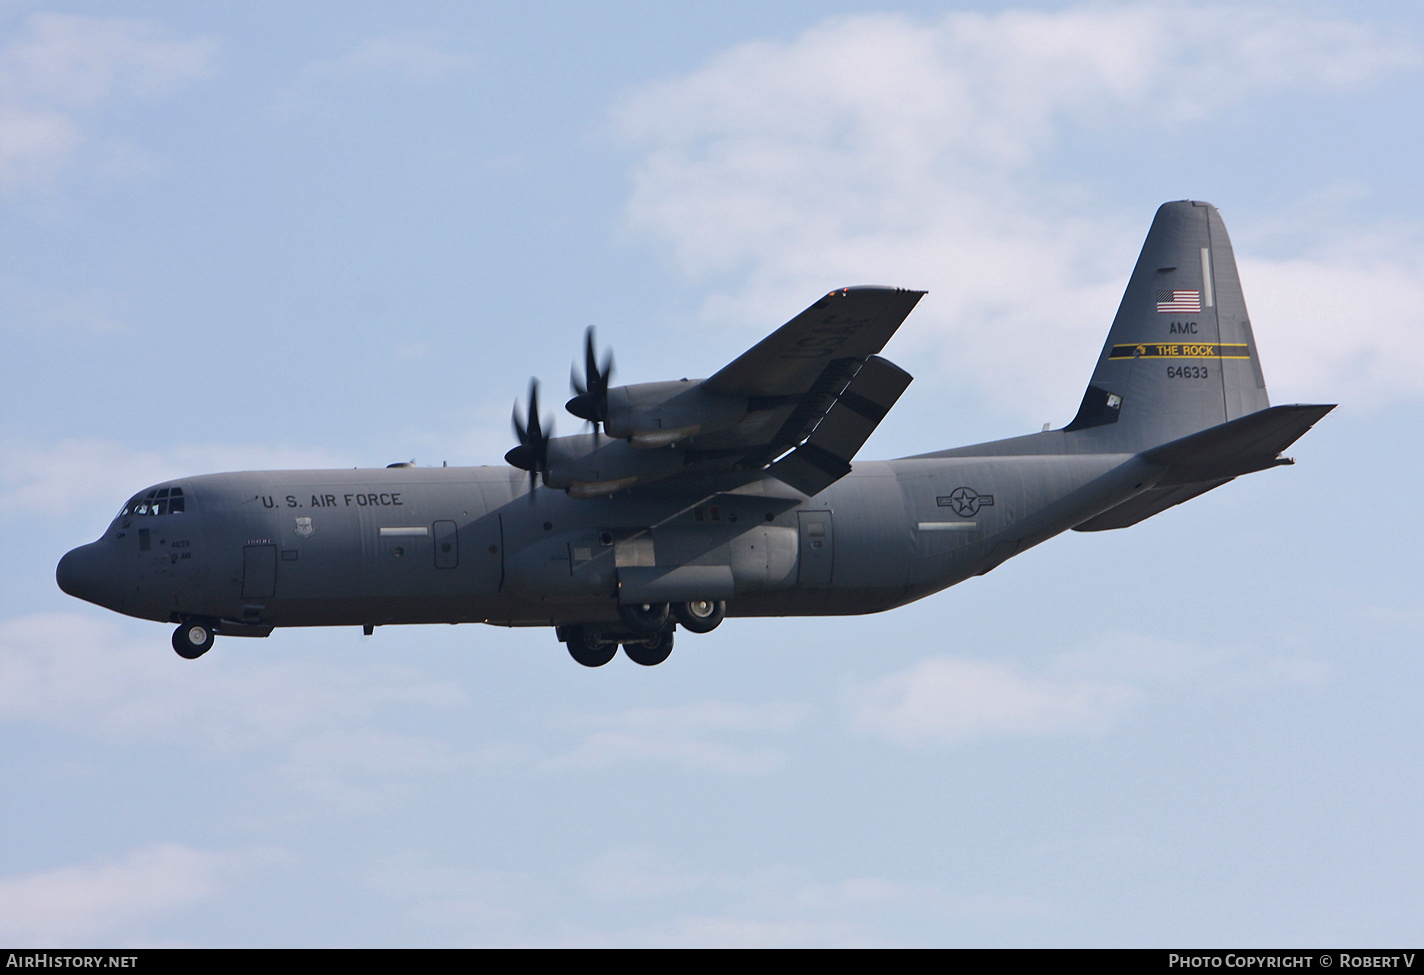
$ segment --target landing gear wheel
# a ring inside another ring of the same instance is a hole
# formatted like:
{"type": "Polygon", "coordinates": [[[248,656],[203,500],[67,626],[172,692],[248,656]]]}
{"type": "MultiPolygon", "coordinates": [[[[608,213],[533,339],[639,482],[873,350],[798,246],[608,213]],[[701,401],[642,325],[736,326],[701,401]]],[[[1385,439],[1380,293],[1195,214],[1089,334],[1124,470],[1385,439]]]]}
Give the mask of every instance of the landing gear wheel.
{"type": "Polygon", "coordinates": [[[672,613],[679,625],[693,633],[706,633],[716,628],[725,619],[726,607],[725,601],[695,600],[684,603],[680,603],[672,605],[672,613]]]}
{"type": "Polygon", "coordinates": [[[196,622],[190,622],[179,625],[172,636],[172,645],[177,654],[185,659],[195,659],[203,655],[213,646],[215,639],[215,632],[212,627],[196,622]]]}
{"type": "Polygon", "coordinates": [[[598,667],[607,664],[617,653],[618,643],[603,641],[594,628],[586,625],[577,625],[569,628],[566,644],[569,652],[575,661],[586,667],[598,667]]]}
{"type": "Polygon", "coordinates": [[[664,604],[619,604],[619,614],[624,624],[636,632],[650,635],[658,633],[664,628],[669,616],[669,605],[664,604]]]}
{"type": "Polygon", "coordinates": [[[634,662],[643,666],[654,666],[666,660],[673,650],[674,634],[671,627],[649,640],[623,643],[624,653],[634,662]]]}

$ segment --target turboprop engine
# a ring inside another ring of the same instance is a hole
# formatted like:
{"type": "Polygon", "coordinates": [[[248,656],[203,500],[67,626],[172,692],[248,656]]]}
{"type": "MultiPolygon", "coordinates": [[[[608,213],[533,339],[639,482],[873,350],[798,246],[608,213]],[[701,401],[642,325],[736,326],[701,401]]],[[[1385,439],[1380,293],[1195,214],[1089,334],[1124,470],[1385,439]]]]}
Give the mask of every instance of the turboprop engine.
{"type": "Polygon", "coordinates": [[[742,397],[723,396],[706,391],[702,380],[648,383],[616,387],[609,391],[605,429],[609,436],[625,440],[635,448],[646,449],[667,446],[689,438],[733,426],[747,414],[747,400],[742,397]]]}
{"type": "Polygon", "coordinates": [[[556,438],[548,442],[543,481],[547,487],[566,490],[572,497],[585,498],[598,497],[642,483],[656,481],[678,472],[686,464],[685,451],[672,445],[657,449],[639,448],[625,440],[610,437],[595,431],[588,434],[556,438]]]}
{"type": "Polygon", "coordinates": [[[744,397],[721,395],[706,391],[703,379],[648,383],[611,387],[613,358],[609,350],[600,364],[596,352],[594,328],[590,326],[586,331],[583,375],[571,371],[571,386],[575,394],[565,406],[572,415],[592,422],[596,434],[600,425],[608,436],[626,441],[634,447],[642,449],[665,447],[685,439],[735,425],[747,412],[748,404],[744,397]]]}

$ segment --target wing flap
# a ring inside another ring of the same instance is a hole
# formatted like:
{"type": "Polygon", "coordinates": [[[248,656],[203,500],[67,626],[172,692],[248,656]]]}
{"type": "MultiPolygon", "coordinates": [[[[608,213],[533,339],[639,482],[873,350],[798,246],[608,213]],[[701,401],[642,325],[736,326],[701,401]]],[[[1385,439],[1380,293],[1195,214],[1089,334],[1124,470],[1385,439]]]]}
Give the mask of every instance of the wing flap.
{"type": "Polygon", "coordinates": [[[812,497],[851,471],[852,459],[913,380],[909,374],[880,356],[871,356],[836,399],[805,441],[770,467],[768,474],[812,497]]]}

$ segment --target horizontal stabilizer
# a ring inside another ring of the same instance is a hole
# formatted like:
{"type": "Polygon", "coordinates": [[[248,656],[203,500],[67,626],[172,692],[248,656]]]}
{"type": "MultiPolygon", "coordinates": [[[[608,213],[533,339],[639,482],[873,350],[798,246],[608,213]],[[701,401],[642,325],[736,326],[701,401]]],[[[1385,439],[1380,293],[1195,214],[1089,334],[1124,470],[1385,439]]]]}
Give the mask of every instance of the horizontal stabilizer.
{"type": "Polygon", "coordinates": [[[1236,476],[1277,465],[1278,455],[1303,435],[1321,418],[1335,408],[1334,404],[1278,406],[1252,413],[1146,451],[1141,455],[1149,461],[1168,465],[1169,471],[1157,487],[1164,487],[1171,483],[1191,483],[1236,476]]]}
{"type": "Polygon", "coordinates": [[[1168,466],[1163,478],[1151,489],[1075,527],[1079,531],[1100,531],[1127,527],[1225,484],[1237,476],[1291,462],[1278,456],[1332,409],[1335,405],[1292,405],[1274,407],[1247,415],[1144,452],[1143,459],[1168,466]]]}
{"type": "Polygon", "coordinates": [[[812,497],[851,471],[852,459],[912,381],[912,377],[893,363],[878,356],[870,356],[804,442],[770,467],[768,474],[812,497]]]}
{"type": "Polygon", "coordinates": [[[1203,483],[1180,485],[1149,490],[1075,527],[1076,531],[1089,532],[1126,528],[1177,505],[1201,495],[1234,479],[1225,478],[1203,483]]]}

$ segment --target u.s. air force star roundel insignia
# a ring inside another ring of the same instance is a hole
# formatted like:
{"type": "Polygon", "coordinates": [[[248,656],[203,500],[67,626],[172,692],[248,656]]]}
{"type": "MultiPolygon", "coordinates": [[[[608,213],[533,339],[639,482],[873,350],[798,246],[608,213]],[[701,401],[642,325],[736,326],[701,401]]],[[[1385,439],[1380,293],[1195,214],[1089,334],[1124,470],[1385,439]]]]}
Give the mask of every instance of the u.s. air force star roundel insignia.
{"type": "Polygon", "coordinates": [[[295,530],[298,535],[307,538],[311,537],[314,533],[314,528],[311,517],[295,517],[295,530]]]}
{"type": "Polygon", "coordinates": [[[943,507],[952,507],[956,514],[962,517],[970,517],[976,514],[981,507],[991,506],[995,503],[993,495],[982,495],[973,489],[966,486],[961,486],[952,491],[950,495],[937,497],[937,505],[943,507]]]}

